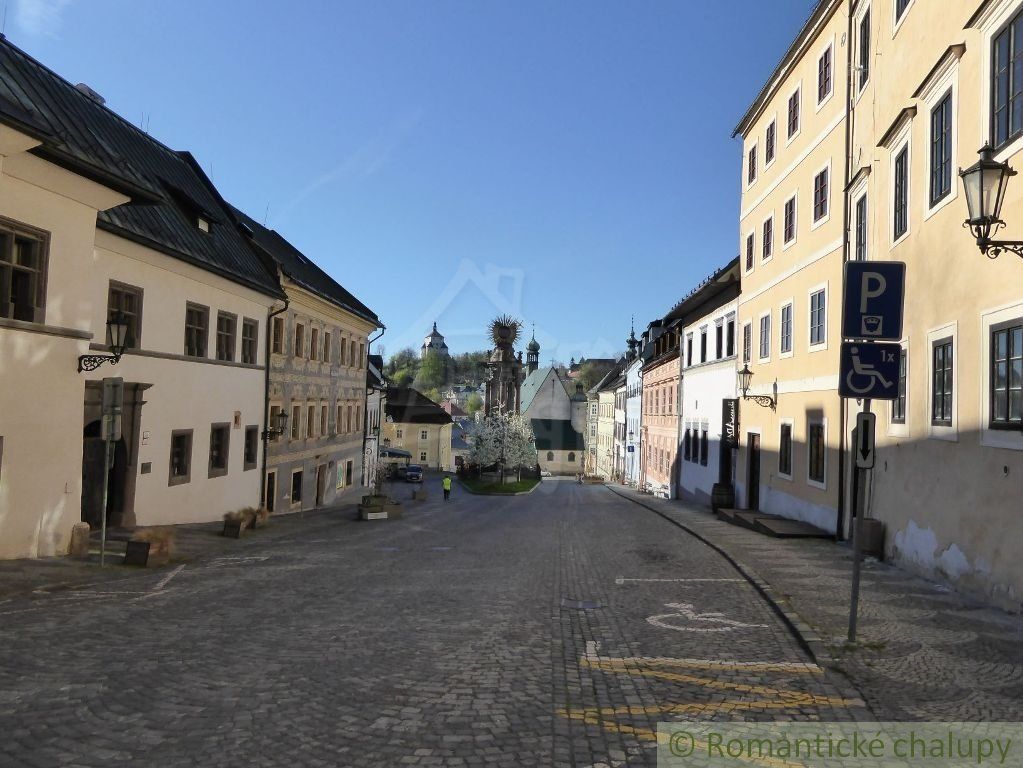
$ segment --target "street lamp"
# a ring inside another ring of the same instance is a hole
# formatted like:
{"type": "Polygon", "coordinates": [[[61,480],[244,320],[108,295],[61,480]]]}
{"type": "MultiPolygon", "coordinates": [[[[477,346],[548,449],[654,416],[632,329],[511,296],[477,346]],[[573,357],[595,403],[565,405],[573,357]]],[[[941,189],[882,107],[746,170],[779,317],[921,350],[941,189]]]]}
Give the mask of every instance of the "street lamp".
{"type": "Polygon", "coordinates": [[[81,355],[78,359],[78,372],[97,370],[107,360],[113,365],[117,364],[121,358],[125,349],[129,325],[128,319],[121,310],[117,310],[108,316],[106,327],[106,337],[107,345],[112,355],[81,355]]]}
{"type": "Polygon", "coordinates": [[[1007,163],[996,162],[993,158],[993,151],[988,143],[979,150],[980,160],[968,169],[959,172],[964,188],[968,208],[969,218],[963,223],[976,238],[977,245],[983,254],[993,259],[1006,250],[1023,257],[1023,241],[995,241],[990,238],[1006,223],[999,218],[1009,178],[1017,174],[1007,163]]]}
{"type": "Polygon", "coordinates": [[[272,425],[268,425],[262,434],[263,440],[275,440],[284,434],[287,428],[288,414],[281,408],[272,418],[272,425]]]}
{"type": "Polygon", "coordinates": [[[748,392],[753,374],[747,362],[743,369],[737,372],[739,390],[744,400],[751,400],[764,407],[768,407],[775,410],[777,402],[777,381],[774,385],[774,396],[760,395],[749,395],[748,392]]]}

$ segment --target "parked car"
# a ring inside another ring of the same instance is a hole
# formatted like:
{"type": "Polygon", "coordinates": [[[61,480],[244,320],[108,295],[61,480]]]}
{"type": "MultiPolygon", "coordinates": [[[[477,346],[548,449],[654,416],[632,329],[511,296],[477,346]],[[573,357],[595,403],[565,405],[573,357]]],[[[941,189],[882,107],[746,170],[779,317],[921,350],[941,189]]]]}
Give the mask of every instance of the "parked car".
{"type": "Polygon", "coordinates": [[[540,476],[543,477],[552,477],[552,473],[548,470],[543,468],[540,472],[540,476]]]}
{"type": "Polygon", "coordinates": [[[406,470],[405,476],[406,482],[417,482],[421,483],[423,480],[423,470],[421,466],[417,465],[409,465],[406,470]]]}

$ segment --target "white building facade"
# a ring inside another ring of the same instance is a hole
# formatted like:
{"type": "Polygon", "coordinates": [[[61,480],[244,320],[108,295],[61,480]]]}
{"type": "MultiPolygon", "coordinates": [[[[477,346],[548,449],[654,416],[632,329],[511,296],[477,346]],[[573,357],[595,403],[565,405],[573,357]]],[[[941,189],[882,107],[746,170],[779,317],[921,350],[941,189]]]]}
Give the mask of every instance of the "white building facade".
{"type": "Polygon", "coordinates": [[[625,415],[627,444],[625,458],[625,470],[624,483],[630,486],[639,487],[641,472],[640,460],[641,454],[640,437],[642,433],[642,360],[638,353],[629,364],[626,370],[626,396],[625,415]]]}

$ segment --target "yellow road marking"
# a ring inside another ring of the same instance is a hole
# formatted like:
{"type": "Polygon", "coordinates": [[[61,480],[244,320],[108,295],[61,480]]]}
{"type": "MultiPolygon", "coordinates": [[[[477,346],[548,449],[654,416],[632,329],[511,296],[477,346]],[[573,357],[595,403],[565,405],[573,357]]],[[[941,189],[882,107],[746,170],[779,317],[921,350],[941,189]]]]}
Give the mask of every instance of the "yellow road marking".
{"type": "Polygon", "coordinates": [[[619,658],[588,655],[581,659],[587,662],[596,662],[604,664],[660,666],[674,666],[697,669],[727,670],[749,672],[786,672],[798,674],[823,674],[823,670],[816,664],[796,662],[748,662],[662,657],[625,657],[619,658]]]}

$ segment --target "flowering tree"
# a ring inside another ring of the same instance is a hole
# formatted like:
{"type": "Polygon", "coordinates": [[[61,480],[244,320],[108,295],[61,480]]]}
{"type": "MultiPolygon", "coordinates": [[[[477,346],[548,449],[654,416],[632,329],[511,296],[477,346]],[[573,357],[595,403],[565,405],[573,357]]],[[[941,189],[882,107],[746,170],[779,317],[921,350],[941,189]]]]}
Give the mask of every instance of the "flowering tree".
{"type": "Polygon", "coordinates": [[[519,468],[523,466],[534,466],[536,462],[535,438],[529,421],[518,413],[497,413],[483,418],[481,413],[477,413],[475,423],[468,428],[467,435],[470,446],[469,460],[481,467],[501,463],[502,476],[506,466],[519,468]]]}

